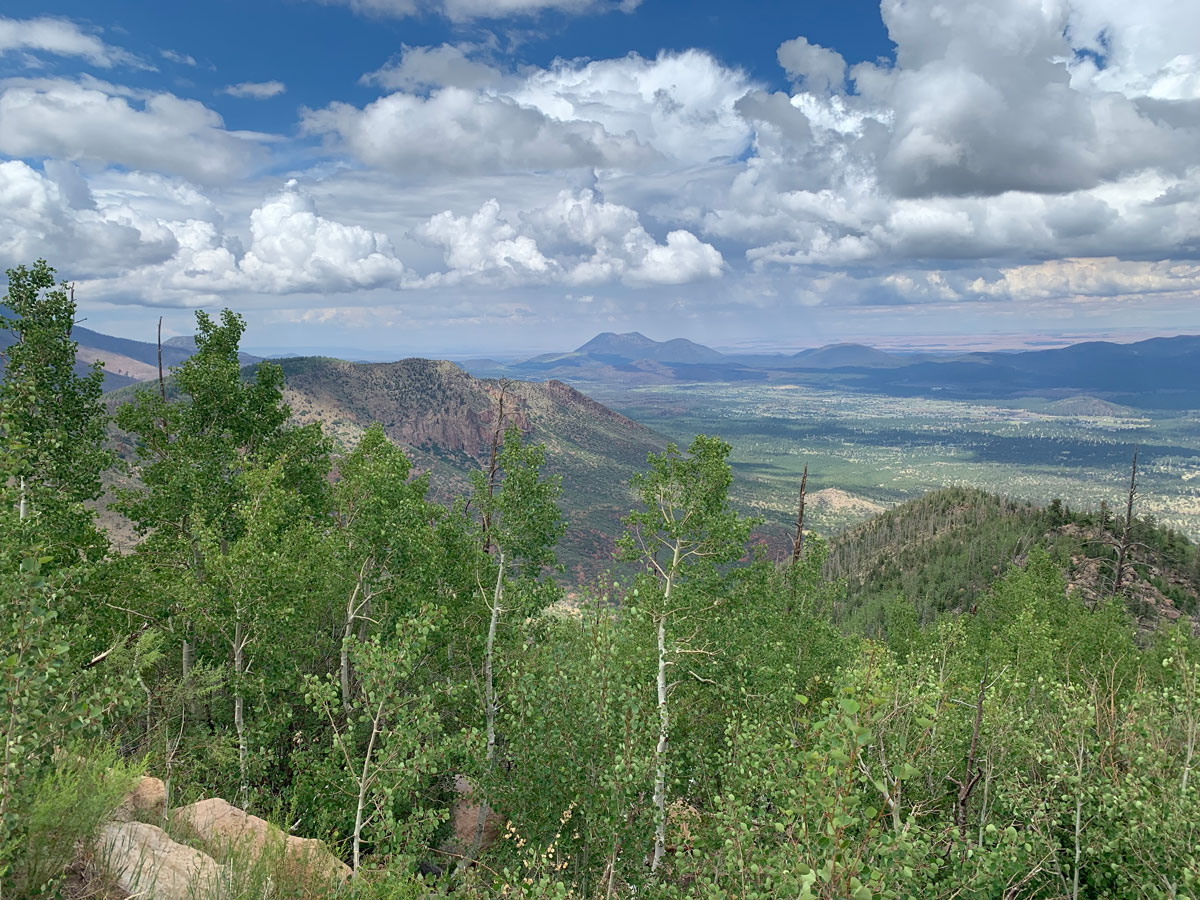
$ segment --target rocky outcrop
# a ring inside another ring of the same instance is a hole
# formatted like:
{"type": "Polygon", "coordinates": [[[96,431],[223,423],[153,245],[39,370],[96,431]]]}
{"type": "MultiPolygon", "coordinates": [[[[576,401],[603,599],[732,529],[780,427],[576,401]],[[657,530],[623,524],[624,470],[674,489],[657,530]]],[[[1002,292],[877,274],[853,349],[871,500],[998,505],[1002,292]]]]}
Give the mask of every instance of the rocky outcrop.
{"type": "Polygon", "coordinates": [[[113,820],[120,822],[137,821],[160,824],[165,822],[167,803],[165,783],[160,779],[149,776],[143,776],[112,815],[113,820]]]}
{"type": "Polygon", "coordinates": [[[132,897],[154,898],[158,900],[187,900],[218,895],[222,874],[220,866],[207,854],[176,842],[157,826],[135,821],[111,821],[104,826],[96,846],[97,863],[116,881],[116,887],[132,897]]]}
{"type": "Polygon", "coordinates": [[[94,845],[93,859],[122,892],[133,897],[161,900],[197,900],[217,895],[222,882],[244,866],[265,859],[274,879],[320,892],[335,882],[344,882],[350,877],[351,869],[329,852],[321,841],[288,835],[275,826],[218,798],[197,802],[174,811],[170,823],[173,835],[203,849],[180,843],[151,821],[166,822],[166,791],[162,780],[144,776],[119,806],[94,845]]]}
{"type": "Polygon", "coordinates": [[[288,835],[277,827],[218,798],[211,798],[176,809],[171,822],[176,828],[185,829],[217,859],[226,860],[239,854],[278,856],[290,877],[311,884],[348,880],[352,870],[330,852],[321,841],[288,835]]]}

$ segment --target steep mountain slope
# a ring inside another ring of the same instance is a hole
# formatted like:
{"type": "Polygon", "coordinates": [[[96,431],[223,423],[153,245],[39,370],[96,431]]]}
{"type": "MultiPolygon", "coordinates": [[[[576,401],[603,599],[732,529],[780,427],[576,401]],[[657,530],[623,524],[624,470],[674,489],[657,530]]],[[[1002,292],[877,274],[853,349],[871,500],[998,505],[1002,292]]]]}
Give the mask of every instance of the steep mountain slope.
{"type": "MultiPolygon", "coordinates": [[[[434,471],[434,491],[444,496],[466,489],[468,472],[479,469],[487,459],[500,406],[502,383],[474,378],[450,362],[411,358],[393,363],[352,363],[326,358],[280,359],[286,380],[285,396],[298,422],[322,421],[328,433],[345,445],[352,444],[371,423],[380,422],[390,438],[406,448],[418,467],[434,471]]],[[[516,423],[530,439],[547,444],[547,471],[563,477],[563,505],[569,527],[561,547],[561,559],[589,573],[603,567],[611,553],[613,539],[620,531],[619,518],[630,510],[629,478],[645,466],[647,453],[660,450],[665,441],[652,431],[612,411],[561,382],[504,382],[504,421],[516,423]]]]}

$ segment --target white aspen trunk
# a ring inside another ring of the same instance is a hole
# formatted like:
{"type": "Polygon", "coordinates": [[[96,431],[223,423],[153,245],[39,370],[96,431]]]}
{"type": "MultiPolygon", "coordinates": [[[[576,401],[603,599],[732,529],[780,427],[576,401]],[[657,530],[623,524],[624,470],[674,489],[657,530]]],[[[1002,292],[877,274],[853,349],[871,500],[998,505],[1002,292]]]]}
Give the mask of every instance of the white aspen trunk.
{"type": "Polygon", "coordinates": [[[353,633],[353,626],[355,618],[355,603],[362,584],[361,574],[348,600],[343,633],[343,639],[340,654],[340,680],[343,709],[345,713],[350,713],[350,689],[351,669],[349,643],[353,633]]]}
{"type": "Polygon", "coordinates": [[[657,682],[657,695],[660,724],[659,734],[655,752],[656,766],[653,801],[655,806],[656,828],[651,871],[656,872],[660,865],[665,852],[665,838],[666,816],[665,808],[666,778],[666,754],[668,745],[669,711],[667,700],[665,627],[666,614],[659,617],[657,627],[658,659],[657,682]]]}
{"type": "Polygon", "coordinates": [[[1188,787],[1190,770],[1194,754],[1197,736],[1197,723],[1194,715],[1189,715],[1189,719],[1187,731],[1186,753],[1181,782],[1181,793],[1186,794],[1188,787]]]}
{"type": "Polygon", "coordinates": [[[655,769],[654,799],[656,822],[654,848],[651,867],[652,874],[657,872],[665,852],[666,810],[666,768],[670,717],[668,703],[666,629],[674,577],[680,562],[680,547],[677,541],[673,551],[673,558],[665,581],[662,612],[657,619],[658,666],[657,671],[657,701],[660,724],[659,735],[655,753],[655,769]]]}
{"type": "MultiPolygon", "coordinates": [[[[493,600],[485,653],[484,668],[486,724],[486,757],[488,769],[493,769],[495,762],[495,721],[498,708],[494,686],[493,666],[495,637],[501,610],[504,566],[504,555],[501,549],[498,561],[499,565],[493,600]]],[[[472,847],[471,856],[477,855],[480,849],[488,815],[490,810],[486,798],[481,796],[472,847]]]]}
{"type": "Polygon", "coordinates": [[[242,677],[244,670],[244,653],[245,637],[243,624],[239,621],[235,626],[235,634],[233,646],[235,677],[234,722],[238,740],[240,783],[241,800],[244,806],[247,799],[248,791],[247,761],[248,753],[244,720],[244,706],[242,686],[242,677]]]}
{"type": "Polygon", "coordinates": [[[370,766],[375,742],[380,730],[380,726],[384,709],[384,701],[380,701],[372,721],[372,730],[365,754],[362,772],[359,781],[359,788],[353,838],[352,873],[355,877],[359,871],[361,855],[361,834],[364,823],[364,815],[368,788],[373,780],[370,776],[370,766]]]}
{"type": "Polygon", "coordinates": [[[487,760],[490,766],[495,760],[495,722],[497,707],[494,685],[494,644],[501,608],[503,585],[504,555],[502,551],[499,555],[499,568],[495,588],[486,647],[484,667],[485,681],[485,699],[487,710],[487,760]]]}
{"type": "MultiPolygon", "coordinates": [[[[1075,811],[1074,820],[1074,857],[1072,887],[1072,900],[1078,900],[1079,894],[1081,854],[1082,850],[1081,843],[1082,822],[1081,818],[1082,806],[1081,782],[1076,791],[1075,811]]],[[[1077,765],[1077,774],[1082,778],[1084,749],[1081,742],[1078,750],[1077,765]]]]}
{"type": "Polygon", "coordinates": [[[23,521],[27,518],[28,512],[28,506],[27,501],[25,480],[23,476],[20,479],[19,517],[19,521],[23,521]]]}

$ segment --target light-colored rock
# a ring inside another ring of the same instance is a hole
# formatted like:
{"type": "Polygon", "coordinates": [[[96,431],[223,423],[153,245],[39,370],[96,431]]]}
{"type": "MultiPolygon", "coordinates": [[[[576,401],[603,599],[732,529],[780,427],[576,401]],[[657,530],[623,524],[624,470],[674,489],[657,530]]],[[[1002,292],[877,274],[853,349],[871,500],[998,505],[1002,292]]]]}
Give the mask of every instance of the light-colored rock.
{"type": "Polygon", "coordinates": [[[173,841],[161,828],[136,821],[114,822],[104,825],[96,847],[96,858],[101,868],[115,878],[118,888],[131,896],[159,900],[187,900],[218,895],[221,879],[221,870],[217,863],[207,854],[173,841]]]}
{"type": "Polygon", "coordinates": [[[288,835],[277,827],[218,798],[212,798],[178,808],[171,819],[175,826],[185,828],[201,842],[207,850],[219,859],[248,854],[258,857],[264,853],[279,854],[292,877],[309,882],[347,880],[351,874],[350,868],[332,854],[321,841],[288,835]]]}
{"type": "MultiPolygon", "coordinates": [[[[481,804],[473,799],[474,787],[468,779],[461,775],[456,775],[454,781],[454,791],[458,796],[451,807],[450,815],[456,848],[455,852],[464,853],[473,848],[481,810],[481,804]]],[[[505,823],[504,817],[489,809],[486,817],[479,847],[480,852],[486,850],[496,843],[499,838],[505,823]]]]}
{"type": "Polygon", "coordinates": [[[143,776],[113,814],[113,820],[123,822],[135,820],[161,823],[165,821],[167,800],[164,781],[150,776],[143,776]]]}

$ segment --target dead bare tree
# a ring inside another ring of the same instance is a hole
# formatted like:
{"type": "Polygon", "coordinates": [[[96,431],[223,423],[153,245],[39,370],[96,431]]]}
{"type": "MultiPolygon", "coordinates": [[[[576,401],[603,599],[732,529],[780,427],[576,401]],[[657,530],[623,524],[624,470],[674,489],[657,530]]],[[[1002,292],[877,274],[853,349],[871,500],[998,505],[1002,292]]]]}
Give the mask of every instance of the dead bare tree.
{"type": "Polygon", "coordinates": [[[1127,500],[1127,507],[1120,540],[1117,547],[1117,561],[1114,575],[1113,594],[1119,593],[1124,575],[1124,570],[1131,544],[1130,537],[1133,518],[1133,510],[1136,494],[1136,483],[1138,450],[1135,446],[1131,468],[1130,483],[1127,500]]]}
{"type": "MultiPolygon", "coordinates": [[[[487,472],[487,494],[489,502],[494,495],[495,483],[497,474],[498,452],[503,434],[504,424],[504,405],[508,383],[506,378],[499,382],[500,389],[495,427],[491,444],[489,464],[487,472]]],[[[490,552],[491,542],[491,513],[490,508],[485,508],[482,513],[482,532],[484,553],[490,552]]]]}
{"type": "Polygon", "coordinates": [[[165,403],[166,399],[162,357],[162,342],[161,333],[163,317],[161,315],[158,321],[157,338],[157,350],[158,378],[160,390],[160,398],[165,403]]]}
{"type": "Polygon", "coordinates": [[[983,774],[977,763],[977,751],[983,716],[983,706],[987,687],[987,664],[985,659],[984,670],[979,682],[972,733],[963,771],[962,778],[951,779],[957,788],[954,801],[953,818],[964,840],[967,834],[967,806],[971,793],[983,774]]]}
{"type": "Polygon", "coordinates": [[[803,552],[804,540],[804,526],[807,476],[807,465],[804,466],[799,496],[799,504],[796,528],[796,535],[793,542],[792,559],[793,565],[799,562],[803,552]]]}

